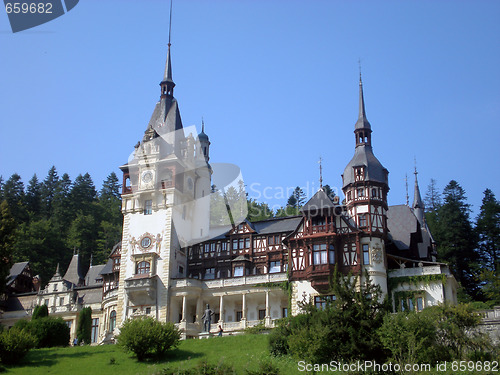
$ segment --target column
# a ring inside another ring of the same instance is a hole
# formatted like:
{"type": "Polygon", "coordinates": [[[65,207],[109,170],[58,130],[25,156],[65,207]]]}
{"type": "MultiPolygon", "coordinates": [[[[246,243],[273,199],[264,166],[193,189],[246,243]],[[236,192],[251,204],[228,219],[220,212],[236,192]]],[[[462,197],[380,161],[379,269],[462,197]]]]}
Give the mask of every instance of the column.
{"type": "Polygon", "coordinates": [[[243,293],[242,296],[242,315],[241,324],[241,328],[245,329],[246,327],[246,293],[243,293]]]}
{"type": "Polygon", "coordinates": [[[267,290],[265,296],[266,309],[265,322],[265,326],[267,327],[271,327],[271,318],[270,313],[269,294],[269,290],[267,290]]]}
{"type": "Polygon", "coordinates": [[[201,296],[198,296],[196,307],[196,323],[200,325],[201,328],[201,317],[203,313],[203,305],[202,307],[203,302],[201,296]]]}
{"type": "Polygon", "coordinates": [[[220,310],[219,316],[220,314],[219,320],[219,324],[223,324],[224,318],[224,310],[223,299],[223,295],[221,295],[220,298],[220,303],[219,312],[220,310]]]}
{"type": "Polygon", "coordinates": [[[186,297],[184,294],[182,297],[182,317],[181,322],[186,322],[186,297]]]}

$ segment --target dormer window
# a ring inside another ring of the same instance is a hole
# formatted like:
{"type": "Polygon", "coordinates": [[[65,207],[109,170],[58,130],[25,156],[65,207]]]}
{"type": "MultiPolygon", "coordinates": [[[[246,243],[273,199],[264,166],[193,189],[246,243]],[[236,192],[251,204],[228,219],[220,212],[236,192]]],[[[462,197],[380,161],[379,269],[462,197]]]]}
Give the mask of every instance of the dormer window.
{"type": "Polygon", "coordinates": [[[362,167],[355,167],[354,170],[355,177],[355,181],[363,181],[365,179],[364,174],[364,168],[362,167]]]}

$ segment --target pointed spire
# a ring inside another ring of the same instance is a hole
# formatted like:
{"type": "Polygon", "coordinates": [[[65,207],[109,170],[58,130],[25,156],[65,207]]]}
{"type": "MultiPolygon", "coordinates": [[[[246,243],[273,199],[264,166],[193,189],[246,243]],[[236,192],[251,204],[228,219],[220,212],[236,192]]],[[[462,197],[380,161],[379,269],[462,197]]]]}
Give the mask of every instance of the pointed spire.
{"type": "Polygon", "coordinates": [[[56,270],[54,276],[60,276],[59,265],[59,263],[57,263],[57,264],[56,270]]]}
{"type": "Polygon", "coordinates": [[[425,217],[424,213],[425,207],[423,202],[421,198],[418,182],[417,176],[418,174],[416,166],[416,161],[415,164],[415,172],[414,170],[415,178],[414,199],[412,207],[415,215],[417,219],[423,227],[424,224],[425,226],[425,217]]]}
{"type": "Polygon", "coordinates": [[[173,96],[173,88],[175,87],[175,83],[173,82],[172,75],[171,52],[171,31],[172,9],[172,0],[171,1],[170,7],[169,30],[168,44],[167,57],[165,67],[164,76],[162,82],[160,83],[161,89],[161,94],[166,95],[173,96]]]}
{"type": "Polygon", "coordinates": [[[361,71],[360,73],[359,84],[359,114],[357,122],[356,121],[355,129],[359,129],[366,128],[371,129],[370,123],[368,121],[366,117],[365,106],[364,102],[363,87],[361,75],[361,71]]]}
{"type": "Polygon", "coordinates": [[[322,181],[323,183],[322,174],[322,159],[320,155],[319,162],[318,161],[319,165],[319,172],[320,176],[319,181],[321,190],[323,188],[322,181]]]}
{"type": "Polygon", "coordinates": [[[408,179],[407,174],[405,174],[405,178],[406,194],[406,206],[409,206],[409,194],[408,183],[408,179]]]}

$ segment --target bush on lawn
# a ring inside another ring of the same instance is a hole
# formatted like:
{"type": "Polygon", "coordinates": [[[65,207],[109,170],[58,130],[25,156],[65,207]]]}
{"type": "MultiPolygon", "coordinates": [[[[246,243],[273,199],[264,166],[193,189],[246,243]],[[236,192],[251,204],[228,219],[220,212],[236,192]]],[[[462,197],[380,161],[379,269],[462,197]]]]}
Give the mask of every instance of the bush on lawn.
{"type": "Polygon", "coordinates": [[[146,318],[128,319],[124,324],[117,339],[117,343],[127,351],[131,351],[136,355],[138,360],[142,361],[150,356],[159,357],[163,356],[171,347],[176,347],[179,343],[180,337],[180,333],[173,323],[162,323],[150,317],[144,317],[146,318]]]}
{"type": "Polygon", "coordinates": [[[32,314],[32,320],[35,320],[40,318],[47,317],[49,314],[47,305],[43,304],[45,305],[39,305],[35,306],[35,307],[32,314]]]}
{"type": "Polygon", "coordinates": [[[86,307],[81,310],[79,315],[77,329],[76,333],[77,337],[79,343],[90,344],[91,340],[92,312],[91,307],[86,307]]]}
{"type": "Polygon", "coordinates": [[[35,338],[35,347],[39,348],[43,348],[59,346],[68,346],[70,338],[70,330],[65,321],[61,318],[55,318],[48,316],[44,317],[29,321],[27,320],[20,320],[15,323],[12,329],[15,329],[19,331],[25,331],[30,334],[35,338]]]}
{"type": "Polygon", "coordinates": [[[9,364],[15,364],[20,362],[30,350],[35,346],[36,340],[31,334],[26,331],[15,328],[12,328],[7,331],[5,330],[0,333],[0,359],[2,363],[9,364]]]}

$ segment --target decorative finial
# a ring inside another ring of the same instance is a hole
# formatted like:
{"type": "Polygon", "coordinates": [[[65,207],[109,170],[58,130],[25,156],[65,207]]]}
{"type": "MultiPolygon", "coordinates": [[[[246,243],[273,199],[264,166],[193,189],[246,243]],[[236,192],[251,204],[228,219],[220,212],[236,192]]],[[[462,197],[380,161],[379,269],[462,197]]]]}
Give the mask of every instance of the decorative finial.
{"type": "Polygon", "coordinates": [[[202,133],[204,133],[204,120],[202,115],[202,133]]]}
{"type": "Polygon", "coordinates": [[[170,49],[171,43],[171,32],[172,10],[172,0],[171,0],[170,5],[170,9],[169,26],[169,31],[168,46],[170,49]]]}
{"type": "Polygon", "coordinates": [[[408,185],[408,181],[407,174],[405,174],[405,178],[406,192],[406,205],[409,206],[409,196],[408,185]]]}
{"type": "Polygon", "coordinates": [[[320,176],[319,180],[320,184],[320,188],[324,187],[322,185],[323,178],[322,180],[322,158],[320,155],[319,160],[319,170],[320,176]]]}
{"type": "Polygon", "coordinates": [[[418,173],[417,170],[417,165],[416,158],[414,155],[414,173],[416,177],[418,173]]]}
{"type": "Polygon", "coordinates": [[[359,57],[358,59],[359,75],[360,79],[360,83],[361,83],[361,79],[362,75],[361,70],[361,61],[359,57]]]}

